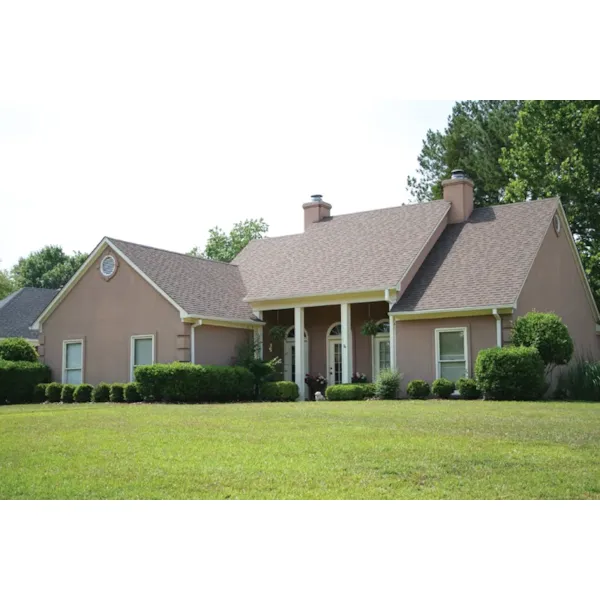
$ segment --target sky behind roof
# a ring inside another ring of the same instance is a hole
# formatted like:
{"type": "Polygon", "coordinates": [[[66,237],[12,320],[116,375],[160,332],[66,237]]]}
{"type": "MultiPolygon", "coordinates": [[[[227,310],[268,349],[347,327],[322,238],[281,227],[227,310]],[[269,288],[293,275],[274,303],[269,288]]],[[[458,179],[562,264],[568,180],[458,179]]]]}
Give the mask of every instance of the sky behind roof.
{"type": "Polygon", "coordinates": [[[11,58],[0,62],[0,201],[1,205],[0,268],[10,268],[20,257],[47,244],[61,244],[66,251],[90,251],[104,235],[182,252],[205,243],[209,228],[217,225],[227,230],[238,220],[262,217],[270,224],[270,236],[301,232],[303,224],[302,204],[318,193],[333,205],[333,215],[392,206],[410,201],[405,179],[415,171],[422,140],[428,128],[444,128],[453,100],[420,101],[410,83],[410,57],[396,43],[400,32],[384,19],[367,22],[359,11],[343,13],[308,3],[302,13],[285,12],[279,3],[238,3],[169,4],[169,11],[159,11],[152,3],[39,3],[19,2],[3,8],[0,23],[0,55],[11,58]]]}

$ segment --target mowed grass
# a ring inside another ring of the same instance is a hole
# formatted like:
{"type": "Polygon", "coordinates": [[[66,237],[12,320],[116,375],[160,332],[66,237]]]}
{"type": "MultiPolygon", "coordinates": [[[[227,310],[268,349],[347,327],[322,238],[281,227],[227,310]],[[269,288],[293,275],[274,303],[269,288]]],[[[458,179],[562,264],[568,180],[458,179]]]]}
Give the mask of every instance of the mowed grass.
{"type": "Polygon", "coordinates": [[[359,499],[502,498],[507,499],[600,498],[600,405],[577,403],[531,403],[439,401],[360,402],[216,405],[53,405],[0,407],[0,499],[359,499]]]}

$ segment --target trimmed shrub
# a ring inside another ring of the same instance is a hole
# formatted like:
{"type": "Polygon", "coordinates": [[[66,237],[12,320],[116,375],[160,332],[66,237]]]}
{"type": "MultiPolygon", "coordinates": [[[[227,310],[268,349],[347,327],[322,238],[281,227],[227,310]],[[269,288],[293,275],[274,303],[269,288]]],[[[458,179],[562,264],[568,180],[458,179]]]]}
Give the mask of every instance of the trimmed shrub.
{"type": "Polygon", "coordinates": [[[477,399],[481,397],[481,393],[477,386],[476,380],[469,378],[459,378],[456,383],[456,387],[462,399],[477,399]]]}
{"type": "Polygon", "coordinates": [[[159,364],[140,366],[135,369],[135,374],[138,391],[143,400],[153,402],[185,402],[189,403],[198,402],[227,402],[248,401],[254,399],[255,381],[253,374],[246,368],[238,367],[199,365],[175,362],[168,364],[159,364]]]}
{"type": "Polygon", "coordinates": [[[512,334],[512,345],[517,346],[532,347],[537,349],[545,365],[565,365],[571,360],[574,350],[573,342],[566,326],[560,317],[554,313],[529,312],[524,316],[518,318],[515,323],[512,334]]]}
{"type": "Polygon", "coordinates": [[[7,338],[0,342],[0,360],[31,362],[38,362],[39,357],[32,345],[23,338],[7,338]]]}
{"type": "Polygon", "coordinates": [[[64,403],[72,403],[76,386],[72,384],[63,384],[61,394],[61,401],[64,403]]]}
{"type": "Polygon", "coordinates": [[[428,383],[422,380],[412,380],[407,387],[407,392],[408,396],[412,399],[423,399],[427,398],[430,394],[430,387],[428,383]]]}
{"type": "Polygon", "coordinates": [[[74,394],[74,401],[78,403],[84,403],[91,402],[93,390],[93,386],[89,384],[81,384],[76,387],[74,394]]]}
{"type": "Polygon", "coordinates": [[[110,391],[109,396],[110,402],[119,403],[124,402],[124,390],[125,384],[119,383],[113,383],[110,387],[110,391]]]}
{"type": "Polygon", "coordinates": [[[33,402],[35,396],[37,383],[47,383],[50,379],[50,369],[45,365],[38,362],[16,361],[12,361],[0,360],[0,403],[16,404],[29,403],[33,402]]]}
{"type": "Polygon", "coordinates": [[[445,378],[438,378],[432,383],[431,390],[436,397],[443,399],[448,399],[455,390],[455,384],[449,380],[445,378]]]}
{"type": "Polygon", "coordinates": [[[110,399],[110,385],[106,383],[101,382],[94,387],[92,394],[92,402],[108,402],[110,399]]]}
{"type": "Polygon", "coordinates": [[[377,378],[375,390],[375,396],[379,399],[396,399],[398,396],[400,385],[403,375],[395,370],[388,369],[380,371],[380,372],[377,378]]]}
{"type": "Polygon", "coordinates": [[[55,382],[51,382],[46,388],[46,397],[49,402],[53,403],[57,403],[61,401],[62,389],[62,384],[55,382]]]}
{"type": "Polygon", "coordinates": [[[125,384],[124,389],[124,397],[125,401],[129,403],[133,403],[140,402],[141,398],[138,391],[136,383],[134,382],[125,384]]]}
{"type": "Polygon", "coordinates": [[[340,384],[327,387],[325,393],[327,400],[335,401],[342,400],[362,400],[375,397],[376,389],[376,385],[371,383],[359,383],[355,384],[340,384]]]}
{"type": "Polygon", "coordinates": [[[264,401],[269,401],[273,402],[294,401],[299,397],[299,391],[298,386],[295,382],[285,381],[279,381],[275,382],[267,382],[263,384],[260,389],[260,399],[264,401]]]}
{"type": "Polygon", "coordinates": [[[36,385],[34,389],[33,400],[34,403],[44,403],[46,400],[46,388],[49,384],[45,383],[41,383],[36,385]]]}
{"type": "Polygon", "coordinates": [[[512,347],[497,347],[481,350],[477,357],[475,368],[477,384],[485,399],[500,400],[533,400],[541,398],[545,390],[544,363],[537,349],[532,347],[512,347]]]}

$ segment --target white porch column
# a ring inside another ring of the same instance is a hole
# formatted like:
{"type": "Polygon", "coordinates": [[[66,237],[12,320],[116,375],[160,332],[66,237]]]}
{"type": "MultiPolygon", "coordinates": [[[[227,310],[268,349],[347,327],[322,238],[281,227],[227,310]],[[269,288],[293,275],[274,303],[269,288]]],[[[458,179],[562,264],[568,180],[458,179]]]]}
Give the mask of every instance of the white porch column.
{"type": "Polygon", "coordinates": [[[304,381],[306,372],[306,365],[304,365],[304,307],[294,307],[294,322],[295,336],[294,340],[295,354],[295,382],[297,383],[299,391],[299,400],[303,401],[306,399],[305,390],[306,386],[304,381]]]}
{"type": "Polygon", "coordinates": [[[393,371],[397,369],[396,341],[396,328],[395,321],[393,316],[389,316],[390,340],[390,367],[393,371]]]}
{"type": "Polygon", "coordinates": [[[342,353],[342,383],[351,383],[352,373],[352,347],[351,324],[351,306],[348,302],[341,304],[341,331],[342,353]]]}
{"type": "MultiPolygon", "coordinates": [[[[262,360],[264,356],[263,341],[263,326],[255,326],[254,329],[254,342],[256,346],[256,358],[262,360]]],[[[256,318],[262,320],[262,311],[252,311],[256,318]]]]}

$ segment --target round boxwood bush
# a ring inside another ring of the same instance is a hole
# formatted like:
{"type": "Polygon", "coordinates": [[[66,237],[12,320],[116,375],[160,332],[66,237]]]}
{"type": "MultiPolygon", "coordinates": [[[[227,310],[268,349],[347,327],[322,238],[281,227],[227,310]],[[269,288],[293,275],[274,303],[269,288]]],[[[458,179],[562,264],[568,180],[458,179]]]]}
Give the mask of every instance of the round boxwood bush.
{"type": "Polygon", "coordinates": [[[64,403],[72,403],[76,386],[72,384],[65,384],[62,386],[61,397],[61,401],[64,403]]]}
{"type": "Polygon", "coordinates": [[[140,402],[141,398],[138,391],[136,383],[134,382],[125,384],[124,389],[124,397],[125,401],[129,403],[133,403],[140,402]]]}
{"type": "Polygon", "coordinates": [[[46,389],[49,384],[45,383],[40,383],[35,386],[34,390],[33,399],[34,403],[42,403],[46,401],[46,389]]]}
{"type": "Polygon", "coordinates": [[[116,403],[120,403],[124,402],[124,384],[120,383],[114,383],[110,386],[110,390],[109,397],[110,401],[116,403]]]}
{"type": "Polygon", "coordinates": [[[108,402],[110,398],[110,385],[106,383],[102,382],[95,386],[92,395],[92,402],[108,402]]]}
{"type": "Polygon", "coordinates": [[[403,375],[396,370],[391,369],[381,370],[377,378],[375,389],[375,396],[379,399],[397,399],[398,394],[403,375]]]}
{"type": "Polygon", "coordinates": [[[456,387],[462,399],[476,399],[480,398],[481,394],[479,389],[475,380],[470,378],[459,378],[456,383],[456,387]]]}
{"type": "Polygon", "coordinates": [[[273,402],[277,402],[294,401],[298,399],[299,395],[299,390],[297,385],[295,382],[285,381],[264,382],[260,388],[260,399],[264,401],[273,402]]]}
{"type": "Polygon", "coordinates": [[[422,380],[412,380],[407,387],[407,392],[408,396],[412,399],[422,399],[427,398],[430,394],[430,387],[428,383],[422,380]]]}
{"type": "Polygon", "coordinates": [[[46,399],[50,402],[56,402],[56,403],[61,401],[62,384],[54,382],[51,383],[46,386],[46,399]]]}
{"type": "Polygon", "coordinates": [[[517,346],[532,347],[537,349],[545,365],[565,365],[571,360],[574,350],[573,342],[566,326],[558,315],[551,313],[530,312],[516,320],[512,333],[512,345],[517,346]]]}
{"type": "Polygon", "coordinates": [[[11,361],[37,362],[39,357],[32,345],[23,338],[7,338],[0,342],[0,359],[11,361]]]}
{"type": "Polygon", "coordinates": [[[546,387],[544,374],[545,365],[537,349],[532,347],[512,347],[497,347],[485,349],[480,351],[476,360],[475,371],[477,383],[485,399],[502,400],[533,400],[541,398],[546,387]]]}
{"type": "Polygon", "coordinates": [[[454,383],[449,380],[445,378],[437,378],[432,384],[431,390],[436,397],[443,399],[448,399],[454,391],[455,387],[454,383]]]}
{"type": "Polygon", "coordinates": [[[81,384],[76,387],[74,394],[74,401],[78,403],[82,403],[91,402],[93,390],[93,386],[89,384],[81,384]]]}
{"type": "Polygon", "coordinates": [[[328,386],[325,393],[327,400],[337,401],[342,400],[361,400],[375,397],[376,388],[375,384],[369,383],[363,383],[361,384],[341,384],[328,386]]]}

